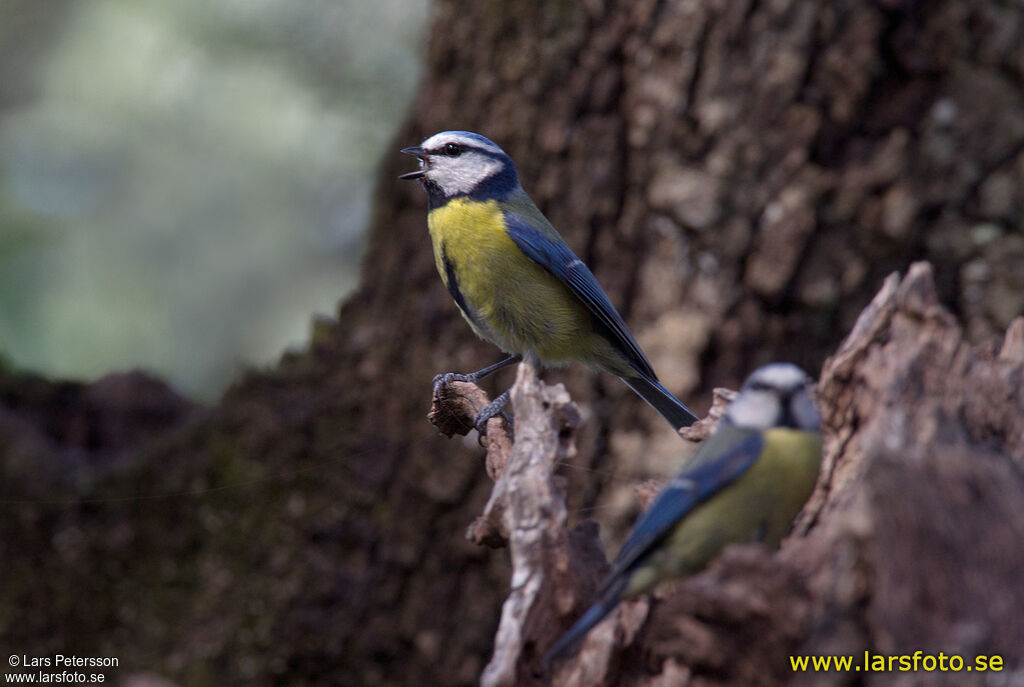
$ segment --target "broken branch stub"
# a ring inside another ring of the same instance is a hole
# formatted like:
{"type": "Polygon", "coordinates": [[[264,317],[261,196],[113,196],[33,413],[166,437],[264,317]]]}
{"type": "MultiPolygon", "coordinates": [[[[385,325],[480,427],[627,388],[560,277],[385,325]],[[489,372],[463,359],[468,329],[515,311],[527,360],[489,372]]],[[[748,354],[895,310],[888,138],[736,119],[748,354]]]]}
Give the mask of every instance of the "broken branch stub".
{"type": "MultiPolygon", "coordinates": [[[[474,429],[475,418],[488,404],[490,400],[486,393],[474,383],[454,382],[450,385],[437,385],[434,390],[431,408],[427,416],[428,420],[444,435],[449,438],[456,434],[464,436],[474,429]]],[[[488,419],[486,435],[482,438],[482,443],[486,450],[486,468],[489,476],[494,479],[503,471],[512,447],[512,439],[504,419],[499,415],[488,419]]]]}

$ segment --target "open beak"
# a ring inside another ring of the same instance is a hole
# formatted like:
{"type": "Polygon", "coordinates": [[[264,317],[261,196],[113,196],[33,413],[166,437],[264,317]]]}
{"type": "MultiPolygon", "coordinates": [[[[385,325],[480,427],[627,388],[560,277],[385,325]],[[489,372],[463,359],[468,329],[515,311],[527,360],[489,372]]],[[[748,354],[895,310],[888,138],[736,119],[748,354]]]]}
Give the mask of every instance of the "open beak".
{"type": "Polygon", "coordinates": [[[398,179],[417,179],[423,177],[425,173],[425,167],[427,156],[422,147],[417,146],[402,148],[400,152],[417,157],[420,161],[421,168],[417,170],[400,175],[398,179]]]}

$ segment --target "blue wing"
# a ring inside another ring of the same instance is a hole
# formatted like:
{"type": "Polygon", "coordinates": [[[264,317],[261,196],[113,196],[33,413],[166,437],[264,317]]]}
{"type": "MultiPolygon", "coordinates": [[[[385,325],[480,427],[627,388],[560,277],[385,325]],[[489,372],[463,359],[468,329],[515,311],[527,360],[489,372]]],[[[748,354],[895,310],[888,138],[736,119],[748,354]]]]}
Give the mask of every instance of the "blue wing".
{"type": "Polygon", "coordinates": [[[760,433],[754,433],[728,448],[718,457],[703,461],[691,468],[685,469],[663,489],[649,509],[641,516],[621,550],[601,589],[606,588],[632,567],[652,549],[671,529],[684,516],[713,495],[739,478],[757,461],[763,449],[763,439],[760,433]]]}
{"type": "MultiPolygon", "coordinates": [[[[748,433],[717,455],[695,456],[690,467],[669,483],[639,520],[597,593],[597,600],[552,647],[544,657],[543,665],[548,668],[552,662],[613,610],[630,581],[630,573],[673,527],[693,509],[742,476],[759,459],[764,444],[761,433],[748,433]]],[[[703,449],[717,451],[714,445],[706,443],[703,449]]]]}
{"type": "Polygon", "coordinates": [[[612,304],[592,273],[564,242],[551,238],[532,226],[516,214],[505,211],[504,215],[507,233],[513,241],[528,258],[546,269],[568,286],[573,293],[579,298],[607,331],[611,340],[624,355],[630,360],[637,372],[655,381],[656,376],[649,362],[623,320],[612,304]]]}

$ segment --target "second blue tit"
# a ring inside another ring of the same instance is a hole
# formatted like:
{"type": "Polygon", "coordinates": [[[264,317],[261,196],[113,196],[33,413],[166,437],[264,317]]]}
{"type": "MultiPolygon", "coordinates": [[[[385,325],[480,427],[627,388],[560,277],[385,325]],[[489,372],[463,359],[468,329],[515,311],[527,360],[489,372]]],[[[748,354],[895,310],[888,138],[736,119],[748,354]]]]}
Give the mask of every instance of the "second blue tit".
{"type": "Polygon", "coordinates": [[[429,137],[420,146],[402,149],[420,160],[421,168],[402,177],[419,180],[427,190],[429,227],[437,270],[465,319],[477,335],[513,355],[507,360],[472,375],[453,375],[449,377],[472,382],[521,357],[541,365],[557,365],[576,360],[619,377],[659,412],[675,429],[692,424],[698,418],[659,382],[647,358],[590,270],[573,252],[521,187],[514,163],[502,149],[480,134],[449,130],[429,137]]]}
{"type": "Polygon", "coordinates": [[[704,442],[680,474],[667,484],[636,524],[598,591],[597,600],[553,646],[545,660],[549,664],[613,610],[621,600],[650,591],[659,581],[693,574],[705,568],[728,544],[759,541],[776,547],[812,492],[818,476],[821,456],[820,416],[809,395],[806,374],[793,364],[775,363],[757,369],[745,383],[712,436],[704,442]]]}

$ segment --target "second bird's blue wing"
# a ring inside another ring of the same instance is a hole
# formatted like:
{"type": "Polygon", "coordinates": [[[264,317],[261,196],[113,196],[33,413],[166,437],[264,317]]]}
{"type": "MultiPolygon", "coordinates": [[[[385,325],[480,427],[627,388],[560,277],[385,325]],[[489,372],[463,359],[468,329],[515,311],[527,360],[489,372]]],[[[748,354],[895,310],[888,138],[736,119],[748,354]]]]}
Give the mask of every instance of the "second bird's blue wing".
{"type": "Polygon", "coordinates": [[[693,468],[685,469],[661,491],[649,509],[642,514],[614,562],[602,588],[608,588],[641,559],[670,531],[672,527],[696,507],[739,478],[757,461],[763,449],[764,442],[760,433],[753,433],[725,450],[720,456],[703,460],[693,468]]]}
{"type": "Polygon", "coordinates": [[[542,266],[567,285],[597,319],[608,331],[613,341],[634,366],[637,371],[655,381],[656,376],[649,362],[623,320],[588,267],[578,258],[564,242],[554,239],[532,226],[520,216],[506,211],[504,215],[508,235],[522,252],[532,261],[542,266]]]}
{"type": "MultiPolygon", "coordinates": [[[[739,478],[757,461],[763,449],[763,439],[759,433],[751,433],[743,437],[716,456],[694,456],[692,468],[686,469],[665,487],[648,510],[640,518],[613,564],[612,568],[597,592],[596,600],[574,624],[555,643],[544,657],[544,665],[548,666],[616,607],[622,594],[629,586],[632,572],[672,529],[683,518],[696,507],[739,478]]],[[[706,443],[704,449],[718,450],[713,446],[706,443]]]]}

